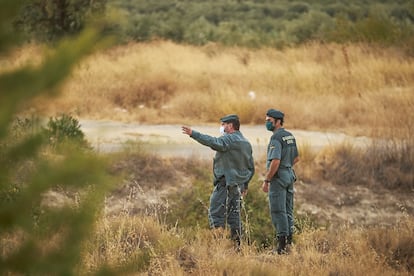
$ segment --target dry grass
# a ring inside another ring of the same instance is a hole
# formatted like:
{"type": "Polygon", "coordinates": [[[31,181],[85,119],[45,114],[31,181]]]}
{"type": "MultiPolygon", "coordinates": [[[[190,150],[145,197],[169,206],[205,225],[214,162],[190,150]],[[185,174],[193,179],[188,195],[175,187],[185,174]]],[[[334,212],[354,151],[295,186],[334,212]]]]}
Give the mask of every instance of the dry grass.
{"type": "Polygon", "coordinates": [[[412,254],[414,247],[412,239],[414,223],[408,217],[393,228],[383,229],[379,227],[374,227],[367,230],[344,227],[333,230],[308,230],[298,235],[296,242],[289,255],[281,256],[275,255],[265,251],[259,251],[252,246],[244,244],[240,253],[236,253],[228,239],[216,236],[211,231],[199,229],[194,232],[179,231],[177,228],[169,229],[152,218],[141,216],[132,218],[120,217],[113,219],[111,223],[105,219],[99,224],[95,240],[90,244],[85,253],[84,264],[92,270],[102,264],[121,265],[130,264],[132,272],[128,275],[186,275],[190,274],[197,275],[362,275],[410,275],[414,268],[414,262],[412,254]]]}
{"type": "MultiPolygon", "coordinates": [[[[107,119],[148,123],[180,123],[184,120],[198,122],[216,122],[218,117],[225,113],[239,112],[243,123],[262,123],[265,110],[271,106],[285,111],[289,128],[344,130],[358,134],[370,135],[373,129],[386,129],[391,125],[400,132],[412,127],[414,100],[414,60],[393,49],[378,49],[363,45],[311,44],[283,50],[270,49],[250,50],[239,48],[224,48],[217,45],[209,45],[202,47],[179,45],[169,42],[158,41],[150,43],[120,46],[97,54],[80,64],[64,87],[62,96],[52,101],[42,99],[34,103],[37,112],[53,115],[60,112],[69,112],[84,118],[107,119]],[[248,91],[255,91],[255,99],[249,98],[248,91]]],[[[20,51],[13,61],[3,62],[9,66],[18,66],[39,51],[32,47],[27,51],[20,51]]]]}
{"type": "MultiPolygon", "coordinates": [[[[222,114],[238,112],[243,123],[262,123],[265,110],[273,106],[284,111],[288,128],[335,130],[386,138],[393,137],[392,143],[380,143],[363,152],[349,145],[342,145],[324,150],[318,156],[306,145],[301,145],[302,160],[297,170],[303,181],[328,180],[343,185],[358,182],[375,188],[373,181],[379,178],[383,179],[382,187],[394,189],[404,183],[404,190],[413,190],[412,166],[414,158],[413,151],[414,61],[393,49],[376,49],[363,45],[329,45],[311,44],[281,51],[273,49],[251,50],[236,48],[225,48],[215,45],[200,47],[178,45],[168,42],[155,42],[146,44],[134,44],[122,46],[97,54],[82,63],[64,85],[62,95],[55,99],[38,99],[30,105],[37,114],[52,115],[62,112],[71,113],[83,118],[106,119],[147,123],[200,123],[216,122],[222,114]],[[255,100],[248,96],[248,91],[256,91],[255,100]],[[321,166],[315,173],[315,162],[321,166]]],[[[80,272],[91,271],[103,264],[115,265],[132,264],[133,274],[184,275],[191,273],[199,275],[409,275],[413,273],[413,226],[412,217],[391,228],[374,227],[367,230],[343,227],[339,229],[302,231],[297,237],[295,248],[290,255],[281,257],[262,252],[253,246],[244,245],[241,254],[235,254],[227,239],[215,239],[208,230],[167,229],[156,211],[149,216],[103,218],[98,223],[95,238],[85,245],[85,257],[80,272]]],[[[139,156],[130,156],[116,164],[115,170],[129,168],[126,179],[131,183],[146,183],[150,177],[163,181],[170,179],[175,180],[177,164],[161,163],[156,159],[141,160],[139,156]],[[165,175],[158,172],[160,165],[166,166],[165,175]]],[[[34,45],[26,49],[17,51],[12,60],[0,60],[1,70],[8,70],[29,62],[35,64],[42,50],[34,45]]],[[[0,242],[5,246],[1,254],[8,254],[13,246],[5,240],[0,242]]],[[[122,195],[131,194],[131,190],[118,190],[122,195]]]]}

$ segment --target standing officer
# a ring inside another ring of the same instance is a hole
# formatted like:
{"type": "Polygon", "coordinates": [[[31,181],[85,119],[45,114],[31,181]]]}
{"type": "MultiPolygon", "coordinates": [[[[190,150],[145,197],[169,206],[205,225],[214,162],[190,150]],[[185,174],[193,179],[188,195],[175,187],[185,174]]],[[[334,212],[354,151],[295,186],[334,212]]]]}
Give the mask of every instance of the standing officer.
{"type": "Polygon", "coordinates": [[[247,194],[248,185],[254,173],[254,164],[251,144],[242,134],[239,130],[240,126],[239,116],[232,114],[221,118],[221,126],[220,131],[223,135],[217,138],[204,134],[202,134],[186,126],[182,126],[182,131],[201,144],[212,148],[216,153],[213,162],[214,188],[210,198],[209,217],[210,226],[214,229],[218,228],[224,230],[226,223],[226,218],[231,230],[231,237],[236,243],[238,249],[240,245],[240,239],[242,232],[242,224],[240,216],[241,202],[241,197],[247,194]]]}
{"type": "Polygon", "coordinates": [[[294,189],[293,185],[296,180],[295,173],[292,166],[299,161],[299,156],[295,137],[283,128],[284,119],[284,115],[281,111],[273,109],[269,109],[266,114],[266,126],[267,130],[272,131],[273,135],[271,136],[267,151],[267,156],[266,165],[267,171],[265,175],[265,179],[262,185],[263,192],[269,192],[269,200],[271,217],[272,223],[276,231],[277,243],[277,253],[282,254],[286,253],[286,245],[292,243],[292,237],[294,229],[293,202],[294,189]]]}

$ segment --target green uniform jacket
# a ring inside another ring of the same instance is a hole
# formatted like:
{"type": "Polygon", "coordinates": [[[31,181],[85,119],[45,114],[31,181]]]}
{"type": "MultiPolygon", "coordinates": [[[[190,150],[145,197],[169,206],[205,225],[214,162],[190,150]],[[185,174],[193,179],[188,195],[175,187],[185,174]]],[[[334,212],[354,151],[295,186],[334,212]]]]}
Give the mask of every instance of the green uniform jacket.
{"type": "Polygon", "coordinates": [[[294,174],[293,168],[294,160],[298,155],[298,151],[295,137],[288,131],[287,132],[284,128],[280,128],[274,132],[271,138],[268,146],[267,155],[267,161],[266,166],[268,170],[271,162],[274,158],[280,160],[280,163],[278,171],[274,177],[278,177],[282,178],[289,183],[290,177],[297,178],[294,174]],[[288,175],[284,177],[284,173],[281,171],[285,169],[293,174],[293,176],[288,175]]]}
{"type": "Polygon", "coordinates": [[[224,176],[228,186],[240,184],[241,188],[247,189],[249,181],[251,180],[255,171],[251,143],[244,137],[240,131],[236,131],[230,134],[226,134],[217,138],[197,132],[193,130],[191,137],[199,143],[210,147],[216,151],[213,164],[214,182],[224,176]]]}

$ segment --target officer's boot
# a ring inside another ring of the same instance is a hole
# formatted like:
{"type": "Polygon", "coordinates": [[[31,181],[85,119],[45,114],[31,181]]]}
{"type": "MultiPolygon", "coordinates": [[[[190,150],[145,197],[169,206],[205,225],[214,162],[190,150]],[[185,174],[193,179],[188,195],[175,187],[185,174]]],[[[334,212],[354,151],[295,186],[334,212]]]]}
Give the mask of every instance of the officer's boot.
{"type": "Polygon", "coordinates": [[[286,239],[286,251],[289,252],[290,252],[290,250],[293,244],[293,238],[292,234],[289,234],[286,239]]]}
{"type": "Polygon", "coordinates": [[[278,242],[277,252],[280,256],[281,254],[285,254],[287,253],[286,250],[286,236],[280,236],[277,238],[278,242]]]}
{"type": "Polygon", "coordinates": [[[292,245],[293,243],[293,235],[291,234],[290,233],[287,237],[287,241],[286,239],[287,245],[292,245]]]}
{"type": "Polygon", "coordinates": [[[239,252],[241,250],[240,245],[241,247],[241,242],[240,235],[239,231],[235,229],[231,229],[231,239],[234,243],[234,247],[237,252],[239,252]]]}

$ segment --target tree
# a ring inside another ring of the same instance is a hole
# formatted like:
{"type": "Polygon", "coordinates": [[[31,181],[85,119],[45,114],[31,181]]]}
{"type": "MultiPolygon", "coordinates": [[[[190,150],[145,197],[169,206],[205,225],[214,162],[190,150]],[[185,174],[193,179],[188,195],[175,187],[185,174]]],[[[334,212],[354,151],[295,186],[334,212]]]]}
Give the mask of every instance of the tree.
{"type": "MultiPolygon", "coordinates": [[[[79,60],[88,54],[98,45],[103,46],[99,30],[95,28],[86,28],[76,39],[61,41],[51,56],[44,56],[43,63],[37,66],[22,66],[13,70],[0,70],[0,249],[0,275],[77,275],[82,258],[82,247],[85,241],[93,232],[93,228],[107,192],[111,189],[113,181],[106,171],[107,166],[103,160],[89,151],[77,151],[72,148],[68,151],[53,152],[53,148],[49,147],[48,137],[35,130],[22,135],[15,135],[14,121],[22,105],[38,95],[56,96],[60,84],[79,60]],[[45,197],[50,191],[69,191],[73,196],[69,202],[51,206],[45,197]]],[[[22,4],[23,0],[0,0],[0,57],[5,58],[18,45],[16,40],[12,40],[16,35],[10,27],[22,4]]],[[[31,124],[26,120],[19,120],[17,126],[25,130],[31,124]]],[[[107,268],[96,272],[109,272],[107,268]]]]}
{"type": "Polygon", "coordinates": [[[44,40],[48,41],[58,39],[65,35],[79,33],[85,26],[86,21],[92,15],[101,14],[105,11],[106,0],[97,0],[93,1],[87,0],[35,0],[31,1],[27,1],[20,11],[19,16],[15,23],[16,26],[26,32],[37,40],[44,40]]]}

